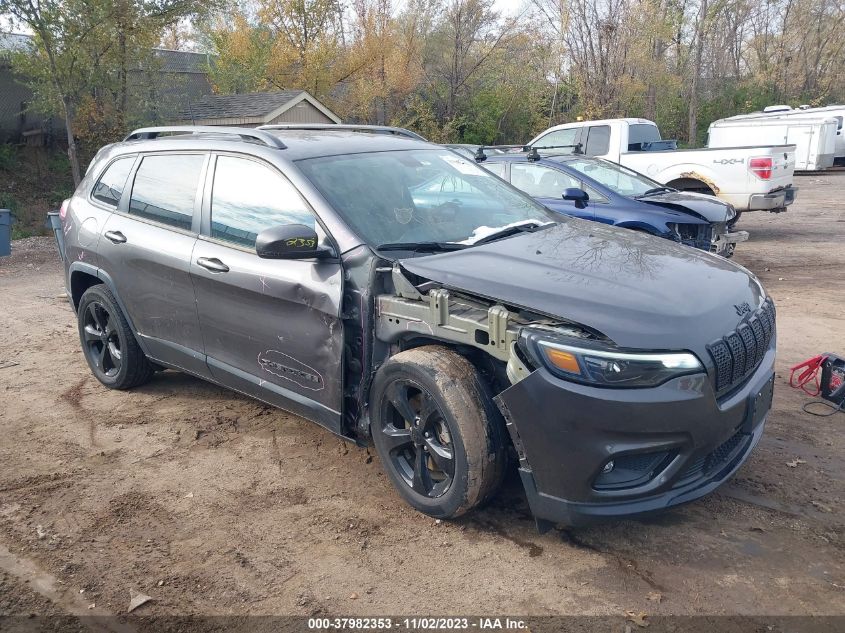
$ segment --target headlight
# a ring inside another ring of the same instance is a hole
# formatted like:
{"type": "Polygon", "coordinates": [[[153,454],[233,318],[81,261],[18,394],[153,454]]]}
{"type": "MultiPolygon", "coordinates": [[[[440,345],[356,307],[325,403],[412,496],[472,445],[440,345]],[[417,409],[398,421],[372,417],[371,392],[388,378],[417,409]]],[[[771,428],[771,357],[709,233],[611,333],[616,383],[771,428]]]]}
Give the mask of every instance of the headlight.
{"type": "Polygon", "coordinates": [[[637,388],[657,386],[677,376],[703,372],[704,368],[696,356],[688,352],[623,352],[598,342],[557,335],[552,333],[524,328],[521,333],[520,346],[535,362],[544,366],[557,376],[571,381],[603,387],[628,388],[637,388]]]}

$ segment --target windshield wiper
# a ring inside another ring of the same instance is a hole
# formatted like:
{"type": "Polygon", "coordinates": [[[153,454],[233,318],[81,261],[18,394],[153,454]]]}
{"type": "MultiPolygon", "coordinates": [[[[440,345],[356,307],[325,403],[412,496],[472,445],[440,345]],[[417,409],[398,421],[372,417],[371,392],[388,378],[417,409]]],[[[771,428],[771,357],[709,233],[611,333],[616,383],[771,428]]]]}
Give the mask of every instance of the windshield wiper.
{"type": "Polygon", "coordinates": [[[658,193],[667,192],[672,192],[677,190],[670,187],[665,186],[662,186],[649,189],[643,193],[634,197],[639,198],[647,197],[658,193]]]}
{"type": "Polygon", "coordinates": [[[549,223],[528,223],[505,227],[500,230],[484,236],[476,241],[472,242],[472,245],[479,245],[495,241],[521,233],[532,232],[542,228],[546,228],[555,224],[551,222],[549,223]]]}
{"type": "Polygon", "coordinates": [[[381,251],[402,251],[425,252],[450,251],[460,250],[468,247],[469,245],[449,242],[437,242],[432,241],[428,242],[406,242],[388,243],[376,246],[376,250],[381,251]]]}

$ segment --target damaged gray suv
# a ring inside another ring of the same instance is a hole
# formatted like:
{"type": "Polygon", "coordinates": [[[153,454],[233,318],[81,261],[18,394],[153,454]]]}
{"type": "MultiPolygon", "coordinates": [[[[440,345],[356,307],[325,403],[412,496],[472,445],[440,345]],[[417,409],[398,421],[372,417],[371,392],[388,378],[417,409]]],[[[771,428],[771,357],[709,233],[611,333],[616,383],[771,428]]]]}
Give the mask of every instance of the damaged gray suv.
{"type": "Polygon", "coordinates": [[[731,477],[760,438],[771,405],[775,351],[775,308],[756,278],[742,267],[721,258],[657,238],[554,214],[475,163],[396,128],[146,128],[99,152],[75,194],[61,208],[67,281],[86,361],[101,384],[118,390],[137,387],[163,368],[180,370],[301,415],[362,446],[372,442],[390,479],[405,500],[423,513],[442,518],[458,516],[494,496],[510,463],[517,463],[530,506],[541,527],[654,511],[699,498],[731,477]]]}

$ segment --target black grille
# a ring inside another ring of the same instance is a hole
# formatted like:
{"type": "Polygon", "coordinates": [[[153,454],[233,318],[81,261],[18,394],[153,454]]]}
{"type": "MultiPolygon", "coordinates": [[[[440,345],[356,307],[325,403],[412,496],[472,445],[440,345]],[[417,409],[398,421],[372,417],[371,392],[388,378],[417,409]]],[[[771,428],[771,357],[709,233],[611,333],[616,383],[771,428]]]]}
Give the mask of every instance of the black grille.
{"type": "Polygon", "coordinates": [[[775,308],[771,300],[767,299],[761,308],[735,330],[707,347],[714,363],[716,390],[720,395],[730,391],[744,381],[758,366],[769,347],[775,330],[775,308]]]}
{"type": "Polygon", "coordinates": [[[710,471],[726,462],[730,458],[737,448],[748,435],[739,431],[714,450],[707,458],[705,466],[705,471],[710,471]]]}
{"type": "Polygon", "coordinates": [[[705,474],[710,474],[734,459],[742,447],[746,446],[750,436],[746,433],[739,431],[732,436],[707,455],[698,458],[688,463],[674,485],[675,488],[688,484],[705,474]]]}

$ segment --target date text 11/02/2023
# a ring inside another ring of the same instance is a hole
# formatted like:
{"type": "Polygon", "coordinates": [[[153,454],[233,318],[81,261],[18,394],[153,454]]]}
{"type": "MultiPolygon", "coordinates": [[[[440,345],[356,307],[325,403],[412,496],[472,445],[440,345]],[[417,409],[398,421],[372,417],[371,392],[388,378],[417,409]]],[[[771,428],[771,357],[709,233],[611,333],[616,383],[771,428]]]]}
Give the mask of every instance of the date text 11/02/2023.
{"type": "Polygon", "coordinates": [[[443,630],[527,630],[527,623],[521,619],[505,617],[479,617],[475,618],[461,617],[405,617],[401,618],[379,617],[334,617],[330,618],[308,618],[308,629],[314,631],[358,630],[379,631],[397,629],[438,631],[443,630]]]}

